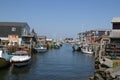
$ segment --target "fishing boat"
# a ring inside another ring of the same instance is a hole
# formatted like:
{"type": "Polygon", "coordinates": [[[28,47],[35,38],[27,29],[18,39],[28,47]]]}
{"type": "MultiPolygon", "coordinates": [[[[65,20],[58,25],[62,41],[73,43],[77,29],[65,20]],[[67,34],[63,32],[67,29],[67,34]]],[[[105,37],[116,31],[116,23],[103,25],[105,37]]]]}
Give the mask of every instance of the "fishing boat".
{"type": "Polygon", "coordinates": [[[91,46],[84,46],[81,48],[81,52],[88,54],[93,54],[93,50],[91,46]]]}
{"type": "Polygon", "coordinates": [[[54,49],[59,49],[60,47],[60,45],[55,44],[54,47],[54,49]]]}
{"type": "Polygon", "coordinates": [[[36,53],[43,53],[47,51],[47,48],[42,45],[37,45],[39,46],[34,49],[38,52],[36,53]]]}
{"type": "Polygon", "coordinates": [[[20,67],[18,66],[24,66],[29,64],[31,60],[30,52],[29,54],[27,51],[21,50],[20,51],[16,51],[14,54],[13,52],[13,56],[10,60],[11,63],[12,61],[13,65],[20,67]]]}
{"type": "Polygon", "coordinates": [[[10,64],[9,60],[10,60],[7,49],[5,48],[0,48],[0,68],[2,68],[6,67],[10,64]]]}

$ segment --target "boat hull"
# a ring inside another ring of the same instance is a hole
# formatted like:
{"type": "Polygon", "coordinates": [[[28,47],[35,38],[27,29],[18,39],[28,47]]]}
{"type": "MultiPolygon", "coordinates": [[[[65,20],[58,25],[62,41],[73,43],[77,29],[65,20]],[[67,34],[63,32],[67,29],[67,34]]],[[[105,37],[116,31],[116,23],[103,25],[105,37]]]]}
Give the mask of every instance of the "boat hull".
{"type": "Polygon", "coordinates": [[[15,65],[13,66],[18,66],[19,67],[28,65],[30,62],[30,60],[27,60],[23,61],[13,61],[11,62],[15,65]]]}
{"type": "Polygon", "coordinates": [[[47,51],[46,49],[37,49],[36,51],[39,53],[43,53],[47,51]]]}
{"type": "Polygon", "coordinates": [[[35,48],[36,52],[38,53],[42,53],[47,52],[47,48],[35,48]]]}
{"type": "Polygon", "coordinates": [[[93,52],[89,51],[81,50],[83,53],[88,54],[93,54],[93,52]]]}
{"type": "Polygon", "coordinates": [[[77,46],[72,46],[74,52],[75,51],[81,51],[81,47],[77,46]]]}

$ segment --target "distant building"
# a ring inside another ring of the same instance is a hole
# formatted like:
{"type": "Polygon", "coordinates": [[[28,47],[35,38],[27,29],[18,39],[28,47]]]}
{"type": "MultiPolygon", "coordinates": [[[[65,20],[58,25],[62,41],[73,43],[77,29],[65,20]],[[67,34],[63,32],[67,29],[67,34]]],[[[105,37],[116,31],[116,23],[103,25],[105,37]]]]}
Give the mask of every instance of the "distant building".
{"type": "Polygon", "coordinates": [[[6,43],[16,43],[20,45],[22,40],[22,36],[25,35],[31,34],[30,33],[30,28],[28,24],[24,22],[0,22],[0,38],[2,42],[3,40],[3,44],[6,43]]]}
{"type": "Polygon", "coordinates": [[[81,41],[79,42],[84,42],[85,41],[86,43],[86,33],[84,32],[80,32],[82,33],[78,33],[78,39],[81,41]]]}
{"type": "Polygon", "coordinates": [[[66,43],[72,43],[73,42],[73,38],[65,38],[64,41],[66,43]]]}
{"type": "Polygon", "coordinates": [[[97,41],[95,40],[101,39],[103,35],[109,35],[110,31],[111,30],[91,30],[89,31],[78,33],[79,41],[82,43],[92,43],[97,41]]]}
{"type": "Polygon", "coordinates": [[[54,41],[55,40],[51,38],[47,38],[46,41],[48,43],[50,43],[54,41]]]}
{"type": "Polygon", "coordinates": [[[48,37],[44,36],[38,36],[38,40],[37,38],[38,44],[42,44],[45,45],[46,43],[46,38],[48,37]]]}

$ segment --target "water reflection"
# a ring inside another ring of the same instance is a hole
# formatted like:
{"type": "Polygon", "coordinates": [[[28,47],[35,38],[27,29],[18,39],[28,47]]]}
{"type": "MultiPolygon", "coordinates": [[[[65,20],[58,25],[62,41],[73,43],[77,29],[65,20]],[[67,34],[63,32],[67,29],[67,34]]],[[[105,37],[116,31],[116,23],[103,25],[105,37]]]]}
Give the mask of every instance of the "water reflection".
{"type": "Polygon", "coordinates": [[[32,55],[32,60],[30,65],[22,67],[15,67],[11,65],[9,68],[2,70],[0,70],[0,80],[68,80],[66,79],[73,80],[88,80],[89,77],[93,74],[94,70],[94,57],[89,55],[83,54],[79,52],[72,52],[72,50],[71,46],[67,44],[68,45],[63,45],[63,47],[59,49],[54,50],[50,50],[44,54],[43,53],[41,54],[37,53],[32,55]]]}

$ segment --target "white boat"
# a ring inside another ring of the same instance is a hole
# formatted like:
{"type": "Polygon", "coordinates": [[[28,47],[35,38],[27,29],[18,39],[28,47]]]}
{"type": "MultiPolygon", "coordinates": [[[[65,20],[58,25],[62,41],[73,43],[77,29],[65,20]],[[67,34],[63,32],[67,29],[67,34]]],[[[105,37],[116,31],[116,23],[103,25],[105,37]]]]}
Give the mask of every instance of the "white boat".
{"type": "Polygon", "coordinates": [[[89,54],[93,54],[93,50],[91,46],[85,46],[81,48],[81,51],[84,53],[89,54]]]}
{"type": "Polygon", "coordinates": [[[43,53],[47,51],[47,48],[42,46],[43,45],[38,45],[38,47],[34,49],[38,52],[36,53],[43,53]]]}
{"type": "Polygon", "coordinates": [[[13,57],[10,59],[10,63],[11,62],[16,66],[24,66],[29,64],[31,60],[30,52],[29,54],[27,51],[21,50],[19,51],[15,51],[17,52],[13,53],[13,57]]]}
{"type": "Polygon", "coordinates": [[[7,49],[5,48],[0,48],[0,68],[2,68],[8,66],[10,64],[9,60],[10,60],[7,49]]]}

